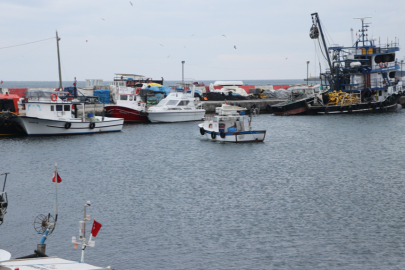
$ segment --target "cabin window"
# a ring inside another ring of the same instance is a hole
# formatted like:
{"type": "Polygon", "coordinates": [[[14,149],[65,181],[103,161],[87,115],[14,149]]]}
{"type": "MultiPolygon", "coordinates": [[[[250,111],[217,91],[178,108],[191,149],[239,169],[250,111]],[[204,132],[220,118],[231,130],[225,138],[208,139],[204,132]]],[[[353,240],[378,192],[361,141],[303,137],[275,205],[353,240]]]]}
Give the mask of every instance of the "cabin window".
{"type": "Polygon", "coordinates": [[[129,101],[133,101],[133,96],[131,96],[133,95],[129,96],[129,101]]]}
{"type": "Polygon", "coordinates": [[[188,101],[182,100],[182,102],[181,100],[177,106],[188,106],[186,105],[190,102],[188,101]]]}
{"type": "Polygon", "coordinates": [[[379,94],[379,96],[382,96],[382,91],[380,89],[379,94]]]}
{"type": "Polygon", "coordinates": [[[379,64],[379,63],[383,62],[383,63],[387,62],[391,62],[395,61],[395,54],[385,54],[381,55],[377,55],[375,58],[375,63],[379,64]]]}
{"type": "Polygon", "coordinates": [[[64,105],[64,111],[70,111],[70,105],[64,105]]]}
{"type": "Polygon", "coordinates": [[[167,103],[167,105],[176,105],[178,101],[179,100],[169,100],[167,103]]]}
{"type": "Polygon", "coordinates": [[[62,105],[56,105],[56,111],[62,111],[62,105]]]}
{"type": "Polygon", "coordinates": [[[54,111],[54,105],[51,105],[50,108],[51,111],[54,111]]]}
{"type": "Polygon", "coordinates": [[[120,100],[127,100],[128,96],[126,95],[120,95],[120,100]]]}
{"type": "Polygon", "coordinates": [[[389,73],[389,78],[395,78],[396,72],[394,71],[389,73]]]}

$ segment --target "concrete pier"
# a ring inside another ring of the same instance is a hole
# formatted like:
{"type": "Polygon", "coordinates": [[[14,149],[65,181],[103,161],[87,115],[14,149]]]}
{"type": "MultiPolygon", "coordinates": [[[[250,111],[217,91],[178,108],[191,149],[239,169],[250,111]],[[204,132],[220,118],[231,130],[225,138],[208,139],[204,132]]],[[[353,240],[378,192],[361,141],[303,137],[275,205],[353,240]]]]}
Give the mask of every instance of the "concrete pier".
{"type": "MultiPolygon", "coordinates": [[[[271,106],[285,101],[286,100],[274,99],[256,99],[254,100],[227,100],[228,104],[243,107],[249,110],[252,108],[258,108],[260,114],[272,113],[271,106]]],[[[202,101],[203,107],[207,113],[215,113],[215,108],[220,106],[226,102],[224,101],[202,101]]],[[[95,113],[95,115],[101,116],[103,109],[103,104],[90,104],[92,105],[87,105],[85,109],[86,113],[95,113]]],[[[405,109],[405,96],[402,96],[399,102],[405,109]]],[[[79,117],[82,115],[82,109],[79,105],[78,111],[79,117]]]]}

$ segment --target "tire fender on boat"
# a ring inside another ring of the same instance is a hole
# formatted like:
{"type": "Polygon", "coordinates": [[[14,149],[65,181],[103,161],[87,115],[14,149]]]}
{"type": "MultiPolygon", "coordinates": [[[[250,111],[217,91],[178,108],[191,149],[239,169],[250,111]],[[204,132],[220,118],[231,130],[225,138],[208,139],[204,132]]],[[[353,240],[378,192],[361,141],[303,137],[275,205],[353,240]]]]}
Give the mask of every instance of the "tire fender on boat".
{"type": "Polygon", "coordinates": [[[94,129],[95,127],[95,123],[93,122],[91,123],[90,123],[89,127],[90,129],[94,129]]]}
{"type": "Polygon", "coordinates": [[[226,136],[225,132],[221,131],[220,133],[220,137],[224,139],[226,136]]]}
{"type": "Polygon", "coordinates": [[[64,129],[69,129],[71,127],[71,123],[70,122],[66,122],[64,126],[66,128],[64,129]]]}
{"type": "Polygon", "coordinates": [[[216,138],[216,134],[213,130],[211,133],[211,138],[214,139],[216,138]]]}
{"type": "Polygon", "coordinates": [[[205,134],[205,132],[204,128],[201,127],[200,130],[200,134],[203,135],[205,134]]]}
{"type": "Polygon", "coordinates": [[[325,111],[324,109],[325,114],[328,114],[330,112],[330,108],[329,107],[325,107],[325,111]]]}
{"type": "Polygon", "coordinates": [[[348,109],[348,113],[352,113],[352,109],[353,110],[351,105],[349,105],[347,111],[348,109]]]}

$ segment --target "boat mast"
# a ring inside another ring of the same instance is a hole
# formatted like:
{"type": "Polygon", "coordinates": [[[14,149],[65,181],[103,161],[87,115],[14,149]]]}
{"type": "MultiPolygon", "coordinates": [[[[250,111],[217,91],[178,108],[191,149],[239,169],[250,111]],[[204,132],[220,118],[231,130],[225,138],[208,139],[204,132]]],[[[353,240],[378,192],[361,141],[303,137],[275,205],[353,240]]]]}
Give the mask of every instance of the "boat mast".
{"type": "Polygon", "coordinates": [[[58,62],[59,78],[59,89],[62,89],[62,81],[61,70],[60,59],[59,46],[59,42],[60,38],[58,37],[58,33],[56,30],[56,36],[57,46],[58,62]]]}

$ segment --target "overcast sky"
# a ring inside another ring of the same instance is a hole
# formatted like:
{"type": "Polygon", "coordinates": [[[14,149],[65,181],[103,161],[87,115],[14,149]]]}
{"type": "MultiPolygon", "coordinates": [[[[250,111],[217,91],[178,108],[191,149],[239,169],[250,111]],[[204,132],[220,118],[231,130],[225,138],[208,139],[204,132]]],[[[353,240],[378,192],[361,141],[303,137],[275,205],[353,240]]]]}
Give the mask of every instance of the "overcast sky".
{"type": "MultiPolygon", "coordinates": [[[[155,78],[163,77],[167,80],[180,80],[182,75],[181,61],[185,60],[185,77],[197,80],[219,80],[302,79],[306,77],[307,61],[311,61],[308,69],[312,76],[319,74],[319,61],[316,57],[314,41],[309,38],[309,30],[312,24],[311,13],[318,12],[331,44],[351,46],[351,28],[358,32],[361,22],[352,18],[369,16],[371,24],[369,35],[381,39],[381,43],[399,40],[401,45],[405,40],[405,0],[391,0],[384,2],[374,0],[340,1],[310,0],[303,1],[277,0],[130,0],[0,0],[0,33],[0,79],[4,81],[58,81],[56,40],[52,39],[23,46],[4,48],[11,46],[55,37],[55,29],[59,32],[63,80],[71,80],[76,76],[78,80],[91,79],[113,80],[114,73],[133,73],[155,78]]],[[[398,59],[405,59],[402,51],[396,54],[398,59]]]]}

